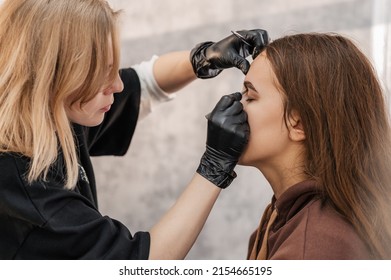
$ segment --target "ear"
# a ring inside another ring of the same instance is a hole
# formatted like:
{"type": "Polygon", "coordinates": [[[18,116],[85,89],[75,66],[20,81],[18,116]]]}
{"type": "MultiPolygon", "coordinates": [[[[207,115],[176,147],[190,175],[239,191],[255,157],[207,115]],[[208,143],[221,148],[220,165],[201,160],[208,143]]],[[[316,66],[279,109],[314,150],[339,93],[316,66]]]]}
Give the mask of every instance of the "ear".
{"type": "Polygon", "coordinates": [[[293,111],[289,117],[288,120],[288,124],[289,136],[292,141],[301,142],[299,141],[304,141],[306,138],[304,130],[300,116],[296,111],[293,111]]]}

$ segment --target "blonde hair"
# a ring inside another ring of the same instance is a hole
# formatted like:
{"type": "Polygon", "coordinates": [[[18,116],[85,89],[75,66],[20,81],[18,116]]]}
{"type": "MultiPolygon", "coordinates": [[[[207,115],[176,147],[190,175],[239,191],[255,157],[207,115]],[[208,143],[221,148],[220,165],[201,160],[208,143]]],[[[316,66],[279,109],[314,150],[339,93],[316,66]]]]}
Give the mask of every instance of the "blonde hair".
{"type": "Polygon", "coordinates": [[[81,106],[93,98],[103,86],[109,67],[109,37],[112,39],[114,59],[110,79],[114,79],[118,73],[119,61],[119,53],[116,21],[118,12],[114,12],[104,0],[8,0],[3,3],[0,13],[0,152],[14,152],[31,158],[27,179],[29,183],[38,180],[45,180],[52,164],[57,160],[59,152],[63,154],[66,173],[64,180],[65,187],[71,189],[75,187],[78,177],[78,158],[72,127],[65,110],[66,104],[80,102],[81,106]]]}

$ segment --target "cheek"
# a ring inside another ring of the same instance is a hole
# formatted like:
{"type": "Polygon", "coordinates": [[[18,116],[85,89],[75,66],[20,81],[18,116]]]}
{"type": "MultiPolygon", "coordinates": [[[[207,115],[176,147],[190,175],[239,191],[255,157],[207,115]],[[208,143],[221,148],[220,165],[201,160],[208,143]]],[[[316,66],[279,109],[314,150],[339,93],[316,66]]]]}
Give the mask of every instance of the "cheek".
{"type": "Polygon", "coordinates": [[[95,98],[90,101],[86,103],[81,107],[80,108],[80,103],[76,103],[72,105],[73,106],[67,108],[66,112],[68,117],[72,122],[87,126],[94,126],[98,124],[102,121],[103,117],[104,114],[98,112],[99,108],[99,103],[96,98],[95,98]]]}
{"type": "Polygon", "coordinates": [[[85,114],[92,114],[98,110],[98,103],[96,99],[97,98],[95,98],[84,104],[83,105],[80,110],[82,112],[85,114]]]}
{"type": "Polygon", "coordinates": [[[71,105],[66,105],[66,107],[65,108],[68,119],[69,119],[73,122],[76,122],[79,117],[80,113],[80,103],[78,102],[71,105]]]}
{"type": "Polygon", "coordinates": [[[240,163],[244,165],[250,165],[254,164],[258,161],[266,159],[278,154],[285,144],[286,140],[288,137],[287,130],[284,123],[282,115],[282,108],[264,106],[263,110],[260,109],[252,111],[252,107],[247,109],[248,117],[248,121],[250,128],[250,135],[248,144],[241,158],[240,163]]]}

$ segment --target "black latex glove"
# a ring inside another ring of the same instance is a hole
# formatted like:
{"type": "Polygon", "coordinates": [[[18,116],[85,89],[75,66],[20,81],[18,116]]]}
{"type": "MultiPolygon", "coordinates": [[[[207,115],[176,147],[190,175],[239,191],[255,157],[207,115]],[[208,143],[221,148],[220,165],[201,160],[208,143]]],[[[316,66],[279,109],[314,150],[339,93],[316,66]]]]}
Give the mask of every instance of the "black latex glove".
{"type": "Polygon", "coordinates": [[[243,111],[243,107],[240,102],[242,95],[239,92],[223,96],[217,104],[211,113],[207,115],[208,122],[206,150],[201,159],[197,172],[220,188],[226,188],[236,176],[234,169],[248,141],[249,133],[249,127],[247,121],[247,114],[243,111]]]}
{"type": "Polygon", "coordinates": [[[204,42],[199,44],[191,50],[190,58],[193,68],[194,73],[200,78],[205,79],[217,76],[222,70],[233,67],[238,67],[245,75],[249,71],[250,63],[246,59],[250,54],[254,60],[269,42],[269,39],[267,31],[260,29],[255,29],[253,30],[243,30],[238,32],[250,46],[243,42],[243,40],[233,34],[216,43],[212,42],[204,42]]]}

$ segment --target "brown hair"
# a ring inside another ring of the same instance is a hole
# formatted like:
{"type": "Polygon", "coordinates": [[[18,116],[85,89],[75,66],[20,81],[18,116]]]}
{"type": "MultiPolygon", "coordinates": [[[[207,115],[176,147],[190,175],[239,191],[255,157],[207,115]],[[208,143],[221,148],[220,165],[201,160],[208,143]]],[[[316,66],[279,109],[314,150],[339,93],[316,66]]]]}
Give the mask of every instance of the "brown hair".
{"type": "Polygon", "coordinates": [[[72,129],[65,111],[66,103],[79,101],[82,105],[93,98],[104,85],[102,83],[107,75],[110,37],[113,45],[113,66],[109,78],[114,79],[118,73],[119,57],[117,22],[117,13],[112,10],[105,0],[7,0],[2,4],[0,14],[0,152],[16,152],[31,158],[30,170],[27,176],[29,182],[39,179],[45,179],[50,166],[57,159],[59,147],[63,153],[67,175],[65,182],[67,189],[75,187],[78,175],[78,167],[76,149],[72,129]]]}
{"type": "Polygon", "coordinates": [[[306,136],[305,144],[306,150],[305,173],[317,181],[323,191],[322,195],[325,200],[331,202],[335,208],[351,222],[372,251],[374,258],[391,258],[391,148],[390,125],[384,96],[372,65],[362,52],[348,39],[336,34],[315,34],[311,33],[288,36],[273,41],[267,48],[267,55],[278,80],[278,85],[284,94],[285,120],[294,109],[299,113],[306,136]]]}

